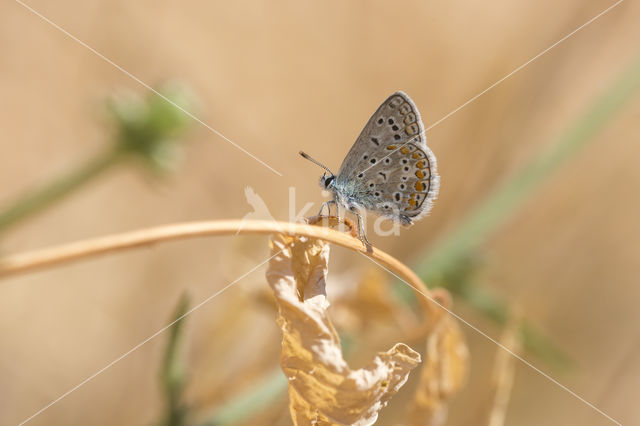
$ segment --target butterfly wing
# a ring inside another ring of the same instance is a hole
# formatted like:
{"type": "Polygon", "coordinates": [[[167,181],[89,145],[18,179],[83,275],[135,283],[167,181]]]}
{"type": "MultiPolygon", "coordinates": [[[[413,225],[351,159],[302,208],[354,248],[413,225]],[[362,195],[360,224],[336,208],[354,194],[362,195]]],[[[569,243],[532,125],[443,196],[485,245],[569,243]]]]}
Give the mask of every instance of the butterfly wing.
{"type": "Polygon", "coordinates": [[[439,178],[437,174],[435,157],[427,146],[423,123],[414,102],[405,94],[399,91],[387,98],[369,120],[344,160],[336,178],[336,186],[346,199],[369,210],[401,222],[408,225],[428,213],[439,189],[439,178]]]}

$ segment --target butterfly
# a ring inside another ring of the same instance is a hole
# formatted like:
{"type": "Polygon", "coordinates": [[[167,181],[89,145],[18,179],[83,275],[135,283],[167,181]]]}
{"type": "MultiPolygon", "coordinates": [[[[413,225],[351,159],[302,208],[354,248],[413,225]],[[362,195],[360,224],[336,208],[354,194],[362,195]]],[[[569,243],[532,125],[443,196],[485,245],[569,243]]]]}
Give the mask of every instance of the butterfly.
{"type": "Polygon", "coordinates": [[[332,194],[333,199],[322,204],[319,217],[326,206],[330,215],[330,205],[342,206],[357,216],[359,235],[365,246],[370,247],[360,211],[363,209],[391,219],[405,226],[409,226],[426,215],[430,210],[439,190],[439,178],[436,168],[436,158],[427,146],[424,128],[420,115],[413,101],[402,90],[394,93],[384,101],[370,118],[345,158],[337,174],[333,173],[325,166],[300,150],[300,155],[326,170],[320,179],[320,186],[332,194]]]}

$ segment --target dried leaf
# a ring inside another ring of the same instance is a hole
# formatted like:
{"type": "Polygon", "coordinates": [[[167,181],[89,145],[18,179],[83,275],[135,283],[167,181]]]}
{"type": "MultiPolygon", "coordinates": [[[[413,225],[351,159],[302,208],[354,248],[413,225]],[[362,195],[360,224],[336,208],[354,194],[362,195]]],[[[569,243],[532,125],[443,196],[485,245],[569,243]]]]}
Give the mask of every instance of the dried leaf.
{"type": "Polygon", "coordinates": [[[343,296],[341,303],[345,305],[360,318],[362,318],[362,327],[367,327],[372,319],[387,322],[394,322],[400,313],[407,315],[407,310],[405,305],[401,306],[396,302],[390,289],[385,275],[382,274],[383,270],[378,269],[369,269],[365,271],[362,277],[355,282],[351,293],[343,296]]]}
{"type": "Polygon", "coordinates": [[[329,246],[323,242],[296,237],[276,236],[271,241],[272,254],[279,253],[271,260],[267,275],[267,279],[275,295],[279,309],[278,322],[283,332],[281,366],[289,381],[290,409],[293,420],[296,425],[320,424],[325,425],[369,425],[375,422],[379,412],[406,381],[410,371],[420,363],[420,355],[404,344],[397,344],[387,352],[379,352],[365,368],[353,370],[349,367],[343,357],[338,335],[327,314],[328,303],[325,291],[325,282],[328,266],[329,246]]]}
{"type": "Polygon", "coordinates": [[[450,398],[461,389],[466,380],[468,368],[468,351],[462,334],[457,323],[449,314],[443,316],[427,340],[427,344],[425,365],[422,370],[420,382],[409,412],[409,424],[414,426],[423,425],[434,426],[444,424],[447,416],[447,403],[450,398]]]}

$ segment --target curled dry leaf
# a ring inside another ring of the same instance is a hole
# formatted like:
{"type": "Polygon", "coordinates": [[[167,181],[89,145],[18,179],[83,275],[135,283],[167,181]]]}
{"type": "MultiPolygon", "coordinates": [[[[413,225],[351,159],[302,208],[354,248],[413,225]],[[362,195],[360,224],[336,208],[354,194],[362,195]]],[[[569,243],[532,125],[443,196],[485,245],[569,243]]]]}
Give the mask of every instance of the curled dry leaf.
{"type": "Polygon", "coordinates": [[[457,322],[449,315],[445,314],[437,324],[428,338],[427,343],[425,364],[421,372],[420,382],[409,411],[409,424],[413,426],[435,426],[444,424],[447,416],[447,403],[450,398],[461,389],[466,380],[468,368],[468,351],[462,334],[457,322]]]}
{"type": "Polygon", "coordinates": [[[272,258],[267,273],[267,279],[275,295],[279,309],[278,322],[283,332],[281,366],[289,382],[290,410],[295,425],[321,424],[326,425],[369,425],[375,422],[379,412],[406,381],[410,371],[420,363],[420,355],[404,344],[399,343],[386,352],[379,352],[365,368],[354,370],[349,367],[343,357],[338,335],[327,314],[328,303],[325,291],[325,280],[328,267],[329,247],[326,243],[301,237],[291,237],[279,235],[272,238],[271,243],[272,258]]]}
{"type": "MultiPolygon", "coordinates": [[[[424,323],[432,320],[434,316],[423,314],[423,319],[394,293],[392,285],[389,281],[387,272],[377,266],[368,268],[363,271],[344,273],[338,276],[331,276],[332,290],[332,301],[331,312],[334,323],[339,325],[341,329],[352,334],[357,334],[362,338],[374,341],[378,341],[394,336],[402,335],[405,340],[417,340],[414,336],[424,330],[424,323]]],[[[420,335],[418,339],[423,340],[424,335],[420,335]]]]}

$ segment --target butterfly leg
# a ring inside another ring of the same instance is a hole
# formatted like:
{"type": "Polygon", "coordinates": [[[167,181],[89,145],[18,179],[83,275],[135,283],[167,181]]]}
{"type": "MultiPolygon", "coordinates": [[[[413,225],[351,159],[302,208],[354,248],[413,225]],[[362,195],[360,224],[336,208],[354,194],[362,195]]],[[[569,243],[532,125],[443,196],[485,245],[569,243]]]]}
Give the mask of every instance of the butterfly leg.
{"type": "Polygon", "coordinates": [[[331,200],[322,203],[320,209],[318,213],[318,216],[321,216],[325,206],[327,207],[327,215],[330,216],[331,214],[331,207],[330,209],[331,204],[332,204],[336,205],[336,209],[337,209],[337,204],[336,200],[331,200]]]}
{"type": "Polygon", "coordinates": [[[328,215],[330,216],[331,215],[331,211],[330,206],[333,205],[335,206],[336,210],[336,216],[339,217],[339,213],[337,203],[335,199],[334,199],[327,202],[328,215]]]}
{"type": "Polygon", "coordinates": [[[330,210],[328,204],[328,202],[323,202],[321,205],[320,210],[318,212],[317,216],[322,216],[323,211],[326,205],[330,215],[330,210]]]}
{"type": "Polygon", "coordinates": [[[372,246],[369,242],[366,236],[366,231],[364,227],[364,222],[360,213],[356,208],[353,207],[349,210],[356,215],[358,222],[358,228],[359,236],[361,241],[365,246],[368,253],[372,253],[372,246]]]}

